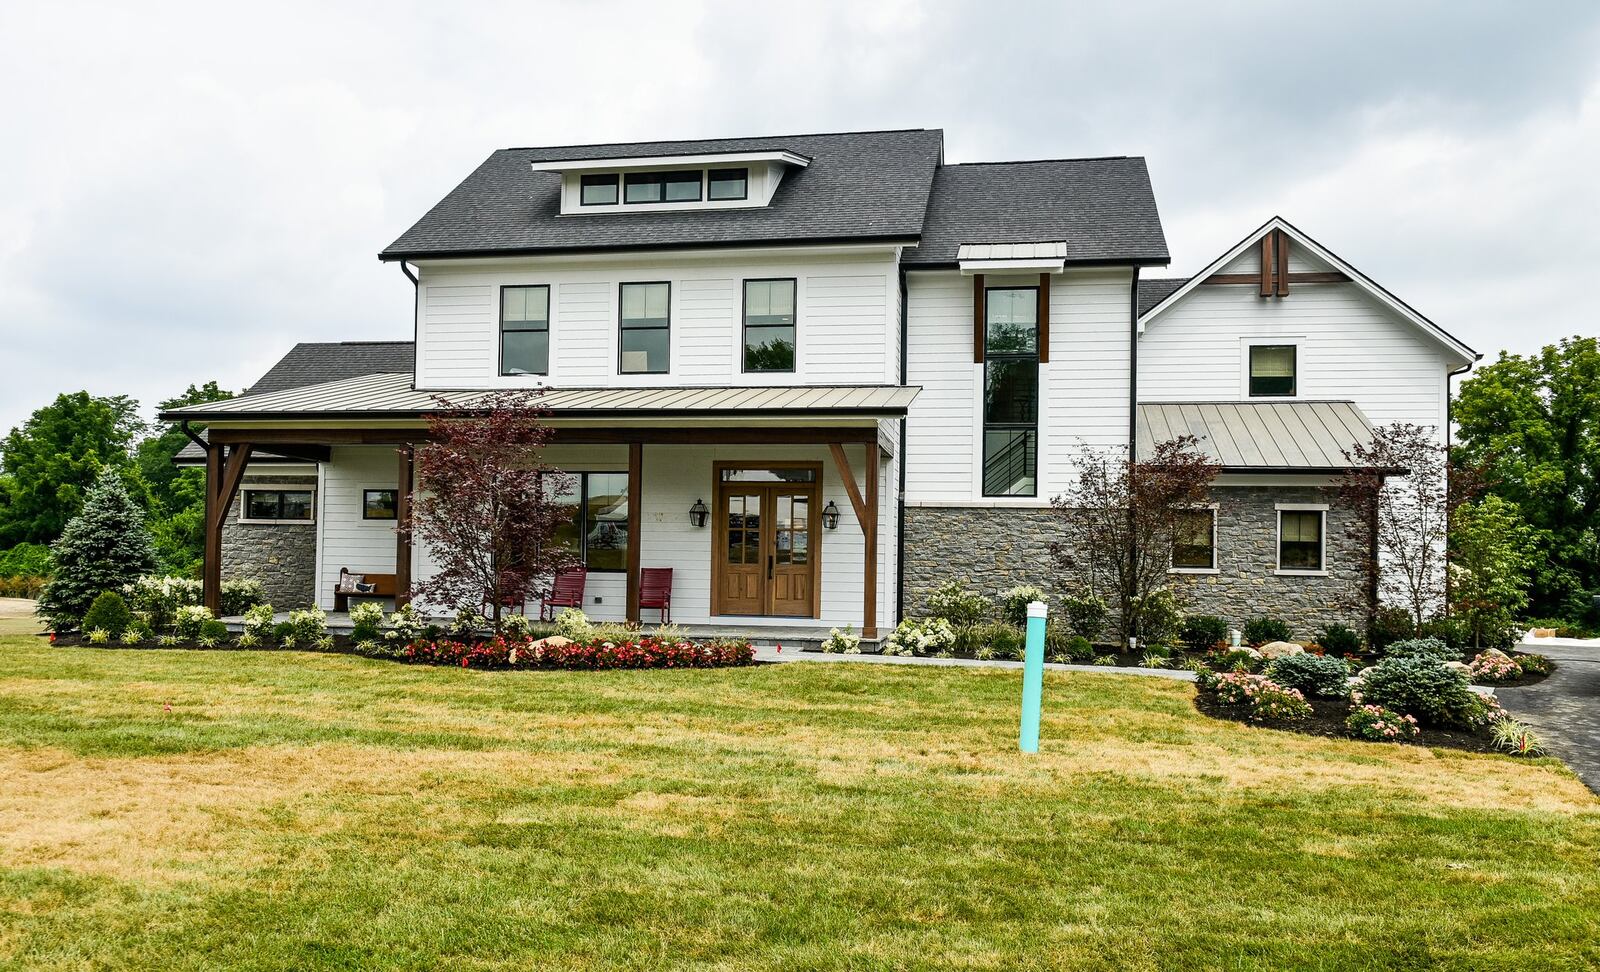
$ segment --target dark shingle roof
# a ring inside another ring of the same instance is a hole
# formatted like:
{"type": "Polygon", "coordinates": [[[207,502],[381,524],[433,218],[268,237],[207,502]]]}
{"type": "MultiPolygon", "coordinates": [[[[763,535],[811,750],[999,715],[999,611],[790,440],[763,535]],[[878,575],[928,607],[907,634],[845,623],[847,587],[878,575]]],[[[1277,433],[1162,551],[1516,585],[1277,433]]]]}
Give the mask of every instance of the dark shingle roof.
{"type": "Polygon", "coordinates": [[[747,244],[751,243],[914,238],[921,232],[934,172],[942,158],[941,130],[907,130],[662,142],[500,149],[379,255],[383,259],[564,250],[747,244]],[[558,219],[560,174],[530,170],[531,162],[779,150],[786,150],[812,159],[808,167],[789,169],[769,205],[761,208],[601,214],[558,219]]]}
{"type": "Polygon", "coordinates": [[[948,165],[938,169],[920,246],[906,251],[906,266],[953,266],[961,244],[1044,242],[1065,241],[1068,245],[1068,262],[1124,262],[1165,265],[1169,258],[1145,162],[1137,157],[948,165]]]}
{"type": "Polygon", "coordinates": [[[1138,281],[1138,316],[1142,316],[1188,282],[1189,278],[1151,278],[1138,281]]]}

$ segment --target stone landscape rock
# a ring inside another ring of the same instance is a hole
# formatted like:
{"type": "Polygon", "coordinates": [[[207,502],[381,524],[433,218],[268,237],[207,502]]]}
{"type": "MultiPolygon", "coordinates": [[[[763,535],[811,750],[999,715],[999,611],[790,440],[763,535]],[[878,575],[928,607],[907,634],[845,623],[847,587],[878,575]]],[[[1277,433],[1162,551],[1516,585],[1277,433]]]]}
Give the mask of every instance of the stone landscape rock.
{"type": "Polygon", "coordinates": [[[1260,646],[1258,650],[1262,657],[1271,660],[1290,655],[1305,653],[1303,646],[1292,642],[1274,641],[1260,646]]]}

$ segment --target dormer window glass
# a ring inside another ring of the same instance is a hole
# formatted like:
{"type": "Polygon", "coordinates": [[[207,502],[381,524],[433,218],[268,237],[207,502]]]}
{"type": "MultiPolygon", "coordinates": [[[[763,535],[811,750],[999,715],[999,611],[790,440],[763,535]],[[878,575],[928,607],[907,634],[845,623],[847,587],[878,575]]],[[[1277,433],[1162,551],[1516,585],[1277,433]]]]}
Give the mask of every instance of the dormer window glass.
{"type": "Polygon", "coordinates": [[[585,175],[581,177],[581,205],[615,205],[618,200],[618,176],[614,174],[602,174],[600,175],[585,175]]]}
{"type": "Polygon", "coordinates": [[[509,286],[501,288],[501,376],[543,375],[548,373],[549,349],[549,285],[533,286],[509,286]]]}
{"type": "Polygon", "coordinates": [[[742,200],[748,197],[748,168],[734,168],[732,169],[709,169],[708,186],[708,199],[713,201],[726,200],[742,200]]]}
{"type": "Polygon", "coordinates": [[[643,204],[669,202],[692,202],[701,200],[701,170],[688,171],[629,173],[624,178],[624,201],[630,204],[643,204]]]}
{"type": "Polygon", "coordinates": [[[670,284],[665,282],[625,283],[620,285],[620,307],[619,374],[664,374],[669,372],[670,328],[670,284]]]}
{"type": "Polygon", "coordinates": [[[1296,345],[1251,345],[1249,349],[1249,393],[1251,397],[1292,397],[1296,395],[1297,360],[1296,345]]]}

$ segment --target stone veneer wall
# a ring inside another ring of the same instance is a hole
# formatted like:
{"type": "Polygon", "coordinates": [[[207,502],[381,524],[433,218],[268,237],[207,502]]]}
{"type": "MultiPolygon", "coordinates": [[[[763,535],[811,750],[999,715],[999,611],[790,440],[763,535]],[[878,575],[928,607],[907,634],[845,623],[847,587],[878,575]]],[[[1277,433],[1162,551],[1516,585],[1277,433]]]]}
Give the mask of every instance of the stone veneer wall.
{"type": "MultiPolygon", "coordinates": [[[[1275,616],[1289,621],[1299,638],[1309,638],[1329,622],[1340,622],[1362,631],[1365,621],[1360,545],[1349,536],[1353,515],[1339,507],[1334,490],[1324,487],[1258,487],[1224,486],[1212,490],[1218,506],[1218,574],[1171,574],[1174,589],[1187,596],[1186,612],[1219,615],[1235,628],[1254,616],[1275,616]],[[1276,576],[1277,503],[1328,503],[1326,522],[1326,577],[1276,576]]],[[[923,614],[927,594],[945,581],[961,580],[989,597],[1022,583],[1036,584],[1056,595],[1066,592],[1068,583],[1051,554],[1051,544],[1063,538],[1059,513],[1050,509],[915,507],[906,508],[905,592],[908,617],[923,614]]]]}
{"type": "MultiPolygon", "coordinates": [[[[245,489],[278,487],[316,490],[315,476],[284,476],[248,477],[235,498],[224,525],[222,537],[222,576],[224,580],[255,579],[262,583],[269,601],[280,611],[310,606],[314,601],[316,547],[316,523],[292,523],[272,524],[240,523],[239,517],[245,489]]],[[[321,516],[320,504],[314,504],[315,515],[321,516]]]]}

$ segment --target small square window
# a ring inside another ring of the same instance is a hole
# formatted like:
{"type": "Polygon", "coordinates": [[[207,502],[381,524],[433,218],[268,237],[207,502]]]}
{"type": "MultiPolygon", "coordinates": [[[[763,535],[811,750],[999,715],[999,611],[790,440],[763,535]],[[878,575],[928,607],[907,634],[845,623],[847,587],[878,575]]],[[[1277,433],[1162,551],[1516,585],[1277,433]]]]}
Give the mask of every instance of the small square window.
{"type": "Polygon", "coordinates": [[[364,489],[363,494],[362,516],[364,520],[395,520],[397,516],[397,491],[392,489],[364,489]]]}
{"type": "Polygon", "coordinates": [[[708,199],[713,201],[722,200],[742,200],[747,198],[748,169],[744,168],[735,169],[713,169],[709,171],[708,182],[708,199]]]}
{"type": "Polygon", "coordinates": [[[1296,395],[1297,377],[1297,348],[1293,345],[1252,345],[1249,349],[1249,394],[1253,397],[1291,397],[1296,395]]]}
{"type": "Polygon", "coordinates": [[[1295,571],[1320,571],[1324,569],[1323,548],[1323,510],[1281,510],[1279,514],[1279,569],[1295,571]]]}
{"type": "Polygon", "coordinates": [[[581,205],[609,205],[616,204],[618,199],[618,177],[615,173],[601,175],[585,175],[581,177],[581,205]]]}

